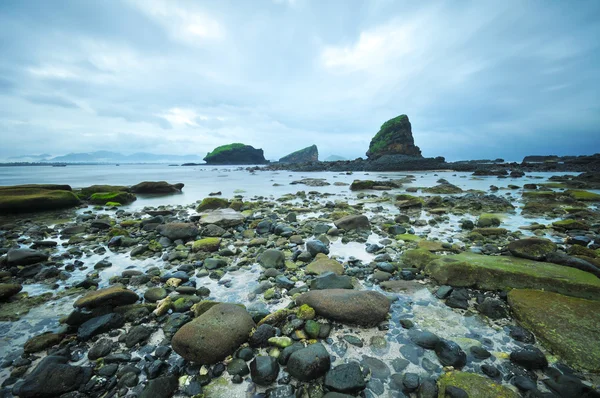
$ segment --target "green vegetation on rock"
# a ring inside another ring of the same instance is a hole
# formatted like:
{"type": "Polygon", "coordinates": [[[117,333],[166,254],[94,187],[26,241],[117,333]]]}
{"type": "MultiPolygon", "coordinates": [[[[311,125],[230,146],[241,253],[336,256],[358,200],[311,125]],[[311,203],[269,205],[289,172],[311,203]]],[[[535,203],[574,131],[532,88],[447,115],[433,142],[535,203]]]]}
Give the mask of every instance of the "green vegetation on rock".
{"type": "Polygon", "coordinates": [[[587,230],[589,227],[585,222],[571,219],[566,219],[568,220],[564,220],[553,222],[551,226],[556,227],[567,230],[587,230]]]}
{"type": "Polygon", "coordinates": [[[587,191],[579,190],[569,190],[565,191],[565,193],[574,199],[580,201],[592,201],[599,202],[600,200],[600,194],[595,193],[587,191]]]}
{"type": "Polygon", "coordinates": [[[508,256],[489,256],[470,253],[462,253],[456,255],[440,256],[426,266],[425,271],[440,284],[446,284],[457,287],[474,287],[485,290],[508,290],[514,288],[525,288],[542,289],[581,298],[600,299],[600,279],[590,273],[570,267],[508,256]]]}
{"type": "Polygon", "coordinates": [[[96,193],[111,192],[128,192],[129,188],[125,186],[100,185],[99,185],[94,185],[81,189],[77,192],[82,199],[89,199],[92,195],[96,193]]]}
{"type": "Polygon", "coordinates": [[[279,162],[286,163],[314,162],[318,161],[318,150],[316,145],[311,145],[311,146],[298,150],[279,159],[279,162]]]}
{"type": "Polygon", "coordinates": [[[600,301],[569,297],[560,294],[536,290],[529,290],[513,289],[508,296],[508,301],[517,318],[525,327],[533,331],[538,338],[571,366],[596,373],[600,372],[600,333],[598,328],[600,324],[600,301]]]}
{"type": "Polygon", "coordinates": [[[205,156],[203,160],[210,164],[260,164],[268,162],[264,157],[263,150],[254,148],[252,146],[239,143],[232,143],[234,144],[223,145],[216,148],[205,156]]]}
{"type": "Polygon", "coordinates": [[[403,114],[387,121],[382,125],[379,131],[370,142],[369,149],[366,155],[371,159],[375,159],[386,154],[400,154],[412,156],[421,156],[421,152],[419,148],[414,145],[414,140],[412,135],[411,124],[407,115],[403,114]]]}
{"type": "Polygon", "coordinates": [[[446,398],[446,387],[453,386],[462,389],[471,397],[518,398],[519,394],[504,386],[495,382],[487,377],[467,372],[452,371],[441,375],[438,381],[438,398],[446,398]]]}
{"type": "Polygon", "coordinates": [[[137,199],[135,195],[128,192],[120,191],[116,192],[101,192],[95,193],[90,196],[89,201],[94,204],[105,205],[110,202],[116,202],[124,204],[129,204],[137,199]]]}
{"type": "MultiPolygon", "coordinates": [[[[0,213],[12,213],[33,212],[72,207],[79,205],[81,200],[69,189],[58,190],[54,189],[45,189],[48,185],[32,186],[10,187],[0,187],[0,213]]],[[[51,188],[55,186],[49,186],[51,188]]]]}
{"type": "Polygon", "coordinates": [[[494,214],[486,213],[482,213],[479,217],[477,221],[477,226],[481,228],[492,227],[498,227],[501,223],[502,217],[498,215],[494,214]]]}
{"type": "Polygon", "coordinates": [[[209,237],[198,240],[193,243],[192,249],[193,251],[212,252],[218,251],[221,243],[221,239],[216,237],[209,237]]]}
{"type": "Polygon", "coordinates": [[[208,197],[203,199],[201,203],[198,206],[196,210],[199,212],[217,209],[226,208],[230,206],[230,202],[226,199],[214,197],[208,197]]]}

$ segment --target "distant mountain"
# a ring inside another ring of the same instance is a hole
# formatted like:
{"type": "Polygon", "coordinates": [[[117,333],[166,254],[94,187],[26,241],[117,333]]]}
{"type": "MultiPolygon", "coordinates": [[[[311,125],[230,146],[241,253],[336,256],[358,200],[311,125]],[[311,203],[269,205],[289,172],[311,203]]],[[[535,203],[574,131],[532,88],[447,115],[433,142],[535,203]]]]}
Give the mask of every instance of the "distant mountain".
{"type": "Polygon", "coordinates": [[[25,155],[9,157],[7,160],[9,161],[18,162],[39,162],[44,161],[51,157],[51,155],[49,154],[41,154],[39,155],[25,155]]]}
{"type": "Polygon", "coordinates": [[[179,163],[190,162],[197,162],[201,161],[201,157],[194,155],[183,155],[161,154],[156,154],[141,152],[128,155],[124,155],[120,153],[108,151],[98,151],[86,153],[73,153],[44,160],[50,162],[79,163],[152,163],[175,162],[179,163]]]}
{"type": "Polygon", "coordinates": [[[329,162],[338,161],[347,160],[347,159],[341,156],[335,155],[330,155],[330,156],[324,159],[324,161],[329,162]]]}

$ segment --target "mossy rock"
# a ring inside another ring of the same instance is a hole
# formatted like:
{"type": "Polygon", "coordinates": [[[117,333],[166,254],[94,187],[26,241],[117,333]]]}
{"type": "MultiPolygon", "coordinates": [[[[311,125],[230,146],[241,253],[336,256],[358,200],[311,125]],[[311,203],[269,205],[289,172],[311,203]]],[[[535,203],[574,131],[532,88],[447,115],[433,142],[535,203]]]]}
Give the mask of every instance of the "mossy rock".
{"type": "Polygon", "coordinates": [[[230,207],[230,203],[227,199],[212,197],[208,197],[203,199],[201,203],[198,206],[196,210],[200,212],[208,210],[212,210],[226,208],[230,207]]]}
{"type": "Polygon", "coordinates": [[[96,193],[111,192],[129,192],[129,188],[125,186],[100,185],[93,185],[88,187],[81,189],[77,192],[81,198],[85,199],[89,199],[92,195],[96,193]]]}
{"type": "Polygon", "coordinates": [[[544,260],[547,255],[557,250],[557,245],[553,242],[547,239],[535,238],[529,238],[525,239],[520,239],[512,242],[508,245],[508,249],[513,256],[539,261],[544,260]]]}
{"type": "Polygon", "coordinates": [[[493,227],[499,227],[502,221],[502,217],[498,215],[494,214],[486,213],[482,213],[479,217],[477,221],[477,227],[482,228],[493,227]]]}
{"type": "Polygon", "coordinates": [[[569,297],[560,294],[537,290],[529,290],[513,289],[508,296],[508,301],[518,320],[527,328],[534,332],[537,337],[554,353],[558,355],[570,365],[576,368],[596,373],[600,373],[600,301],[569,297]]]}
{"type": "Polygon", "coordinates": [[[64,336],[65,335],[53,333],[43,333],[45,334],[38,335],[31,338],[25,343],[24,348],[24,353],[34,353],[39,352],[46,349],[58,344],[63,340],[64,336]]]}
{"type": "Polygon", "coordinates": [[[454,249],[452,248],[445,248],[442,242],[441,241],[429,240],[420,240],[417,245],[418,249],[423,249],[433,253],[437,252],[448,251],[454,251],[454,249]]]}
{"type": "Polygon", "coordinates": [[[28,187],[3,187],[0,191],[0,213],[8,214],[13,213],[34,212],[73,207],[80,204],[80,200],[74,193],[69,190],[55,190],[45,189],[34,186],[28,187]]]}
{"type": "Polygon", "coordinates": [[[395,201],[396,199],[395,206],[401,208],[424,207],[424,202],[422,198],[415,196],[406,194],[396,195],[395,201]]]}
{"type": "Polygon", "coordinates": [[[99,192],[91,195],[89,199],[90,203],[94,204],[105,205],[110,202],[116,202],[124,204],[128,204],[131,203],[137,199],[135,195],[128,192],[99,192]]]}
{"type": "Polygon", "coordinates": [[[121,236],[125,236],[129,237],[129,235],[128,231],[122,228],[111,228],[108,233],[108,237],[121,236]]]}
{"type": "Polygon", "coordinates": [[[572,245],[568,250],[568,254],[575,256],[583,256],[592,258],[596,258],[600,257],[599,254],[598,250],[593,250],[583,246],[579,245],[572,245]]]}
{"type": "Polygon", "coordinates": [[[118,202],[108,202],[107,201],[106,206],[111,207],[118,207],[122,206],[122,204],[118,202]]]}
{"type": "Polygon", "coordinates": [[[570,219],[566,219],[568,220],[564,220],[553,222],[551,226],[555,227],[566,230],[585,230],[589,229],[589,228],[588,224],[583,221],[581,221],[570,219]]]}
{"type": "Polygon", "coordinates": [[[193,243],[192,250],[196,252],[198,251],[207,252],[213,252],[218,251],[221,243],[221,239],[216,237],[208,237],[210,238],[205,238],[198,240],[193,243]]]}
{"type": "Polygon", "coordinates": [[[466,372],[453,371],[441,375],[438,380],[438,398],[446,398],[446,387],[453,386],[462,389],[467,393],[469,397],[518,398],[520,395],[507,387],[503,386],[484,376],[466,372]]]}
{"type": "Polygon", "coordinates": [[[568,190],[564,192],[574,199],[580,201],[585,201],[600,202],[600,194],[595,193],[587,191],[579,190],[568,190]]]}
{"type": "Polygon", "coordinates": [[[401,259],[404,266],[408,268],[414,268],[423,269],[432,261],[439,257],[435,255],[428,250],[420,248],[421,249],[414,249],[405,251],[402,255],[401,259]]]}
{"type": "Polygon", "coordinates": [[[550,263],[541,262],[508,256],[489,256],[470,253],[463,253],[455,255],[442,256],[428,264],[424,270],[440,284],[445,284],[457,287],[474,287],[484,290],[507,290],[515,288],[526,288],[541,289],[577,297],[592,299],[600,299],[600,279],[590,273],[573,268],[550,263]]]}
{"type": "Polygon", "coordinates": [[[442,183],[444,184],[435,185],[437,186],[427,188],[423,188],[423,192],[427,193],[438,194],[456,194],[461,193],[464,191],[459,187],[449,183],[442,183]]]}
{"type": "Polygon", "coordinates": [[[477,228],[472,231],[472,233],[478,234],[484,236],[497,236],[504,235],[508,234],[508,230],[504,228],[496,228],[491,227],[487,228],[477,228]]]}
{"type": "Polygon", "coordinates": [[[400,235],[396,235],[395,238],[397,240],[402,240],[408,242],[417,242],[421,240],[422,238],[416,235],[412,234],[398,234],[400,235]]]}
{"type": "Polygon", "coordinates": [[[307,265],[306,270],[306,274],[313,274],[319,275],[326,272],[332,272],[338,275],[342,275],[344,271],[343,265],[337,261],[328,257],[324,253],[320,253],[316,256],[314,261],[307,265]]]}
{"type": "Polygon", "coordinates": [[[366,190],[370,190],[375,189],[379,187],[382,188],[390,188],[388,189],[396,188],[400,188],[402,185],[399,183],[392,181],[385,181],[363,180],[354,180],[350,186],[350,191],[366,190]]]}
{"type": "Polygon", "coordinates": [[[522,195],[523,198],[535,199],[552,200],[556,199],[557,195],[558,194],[553,191],[525,191],[522,195]]]}

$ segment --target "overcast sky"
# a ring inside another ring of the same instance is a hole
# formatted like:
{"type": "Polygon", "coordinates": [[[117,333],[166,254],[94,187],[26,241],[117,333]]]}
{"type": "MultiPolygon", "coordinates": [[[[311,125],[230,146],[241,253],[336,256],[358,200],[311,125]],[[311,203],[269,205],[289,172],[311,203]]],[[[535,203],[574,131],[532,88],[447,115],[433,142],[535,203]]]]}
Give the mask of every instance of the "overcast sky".
{"type": "Polygon", "coordinates": [[[128,154],[140,151],[175,154],[204,154],[219,145],[240,141],[263,149],[270,160],[315,143],[322,158],[334,153],[349,158],[364,157],[370,140],[384,121],[403,113],[410,117],[415,141],[425,156],[444,156],[449,160],[500,157],[517,161],[527,154],[591,154],[600,150],[600,1],[450,1],[268,0],[260,1],[96,0],[1,0],[0,9],[0,158],[25,154],[83,152],[108,149],[128,154]]]}

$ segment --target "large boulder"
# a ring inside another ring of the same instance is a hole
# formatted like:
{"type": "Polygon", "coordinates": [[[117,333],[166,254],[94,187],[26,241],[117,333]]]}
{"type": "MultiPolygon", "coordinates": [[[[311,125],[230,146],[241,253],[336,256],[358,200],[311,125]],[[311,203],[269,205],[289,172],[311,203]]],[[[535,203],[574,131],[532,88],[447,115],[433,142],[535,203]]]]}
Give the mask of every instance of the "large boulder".
{"type": "Polygon", "coordinates": [[[315,343],[296,351],[291,354],[287,363],[287,371],[295,378],[301,381],[310,381],[324,375],[330,368],[331,361],[327,349],[320,343],[315,343]]]}
{"type": "Polygon", "coordinates": [[[524,326],[533,331],[538,338],[570,365],[577,368],[593,372],[600,372],[600,335],[598,331],[598,325],[600,325],[600,301],[576,298],[540,290],[512,289],[508,296],[508,301],[516,317],[524,326]]]}
{"type": "Polygon", "coordinates": [[[20,292],[22,289],[22,285],[13,283],[0,283],[0,301],[5,300],[6,300],[20,292]]]}
{"type": "Polygon", "coordinates": [[[199,212],[218,209],[227,208],[231,205],[230,201],[226,199],[214,197],[208,197],[203,199],[199,205],[198,205],[196,210],[199,212]]]}
{"type": "Polygon", "coordinates": [[[439,397],[451,396],[446,394],[448,387],[455,387],[466,391],[468,397],[484,397],[507,398],[518,398],[519,394],[500,384],[486,377],[472,373],[453,371],[442,374],[438,380],[439,397]]]}
{"type": "Polygon", "coordinates": [[[133,185],[130,189],[131,193],[146,194],[163,194],[180,193],[185,184],[181,183],[171,184],[165,181],[146,181],[133,185]]]}
{"type": "Polygon", "coordinates": [[[7,266],[24,266],[39,263],[48,260],[49,255],[47,253],[31,249],[22,248],[24,249],[10,249],[7,254],[7,266]]]}
{"type": "Polygon", "coordinates": [[[97,308],[107,306],[113,307],[135,303],[139,298],[137,294],[133,291],[120,286],[112,286],[112,287],[89,292],[74,303],[74,307],[79,308],[97,308]]]}
{"type": "Polygon", "coordinates": [[[275,249],[267,249],[259,255],[257,261],[265,268],[283,268],[285,264],[285,256],[283,252],[279,250],[275,249]]]}
{"type": "Polygon", "coordinates": [[[322,253],[316,254],[316,256],[314,261],[309,264],[306,268],[306,273],[311,274],[320,275],[327,272],[332,272],[337,275],[343,274],[344,268],[342,264],[335,260],[330,258],[326,255],[322,253]]]}
{"type": "Polygon", "coordinates": [[[298,305],[306,304],[315,309],[317,314],[323,317],[345,323],[369,326],[375,325],[384,320],[389,312],[390,306],[390,300],[384,295],[374,291],[359,291],[344,289],[329,289],[325,290],[315,290],[302,294],[295,300],[298,305]]]}
{"type": "Polygon", "coordinates": [[[81,200],[71,191],[71,187],[67,185],[23,185],[21,186],[14,186],[0,187],[0,213],[14,213],[33,212],[72,207],[79,205],[81,200]]]}
{"type": "Polygon", "coordinates": [[[569,267],[508,256],[490,256],[471,253],[460,253],[462,254],[442,256],[428,263],[424,271],[441,285],[448,285],[456,287],[474,287],[484,290],[509,290],[515,288],[523,288],[542,289],[571,296],[592,299],[600,299],[600,278],[588,272],[569,267]]]}
{"type": "Polygon", "coordinates": [[[389,120],[382,125],[379,131],[370,142],[369,149],[366,154],[369,159],[373,160],[385,155],[405,155],[417,157],[421,157],[421,152],[419,147],[415,146],[410,123],[408,116],[404,114],[389,120]]]}
{"type": "Polygon", "coordinates": [[[101,205],[104,205],[111,202],[114,203],[124,204],[128,204],[133,202],[137,199],[135,195],[131,193],[122,191],[118,191],[114,192],[100,192],[92,194],[89,199],[90,203],[101,205]]]}
{"type": "Polygon", "coordinates": [[[262,149],[255,149],[254,147],[240,143],[234,143],[227,145],[219,146],[205,156],[203,160],[208,164],[262,164],[267,163],[262,149]]]}
{"type": "Polygon", "coordinates": [[[225,228],[236,226],[244,223],[245,217],[242,213],[230,208],[224,209],[219,209],[203,213],[201,213],[201,217],[199,221],[201,225],[213,224],[225,228]]]}
{"type": "Polygon", "coordinates": [[[68,360],[66,357],[58,356],[48,356],[40,361],[36,367],[25,379],[23,383],[18,390],[16,395],[22,398],[48,398],[57,397],[69,392],[77,390],[82,386],[89,381],[92,375],[92,368],[88,367],[72,366],[67,364],[68,360]]]}
{"type": "Polygon", "coordinates": [[[368,218],[364,215],[350,215],[341,218],[333,222],[337,228],[347,230],[354,230],[359,229],[370,230],[371,226],[368,218]]]}
{"type": "Polygon", "coordinates": [[[520,239],[512,242],[508,245],[508,249],[513,256],[539,261],[543,261],[547,255],[557,250],[557,245],[548,239],[534,238],[528,238],[526,239],[520,239]]]}
{"type": "Polygon", "coordinates": [[[198,235],[198,229],[196,225],[192,223],[169,223],[167,224],[159,225],[157,228],[158,233],[172,240],[182,239],[185,240],[189,239],[194,238],[198,235]]]}
{"type": "Polygon", "coordinates": [[[311,145],[311,146],[301,149],[283,157],[279,159],[279,163],[293,163],[314,162],[318,162],[318,149],[316,145],[311,145]]]}
{"type": "Polygon", "coordinates": [[[172,340],[172,347],[177,353],[187,360],[202,364],[212,364],[223,359],[234,352],[240,345],[246,342],[255,324],[250,315],[243,307],[233,304],[217,304],[192,321],[186,324],[175,333],[172,340]]]}

